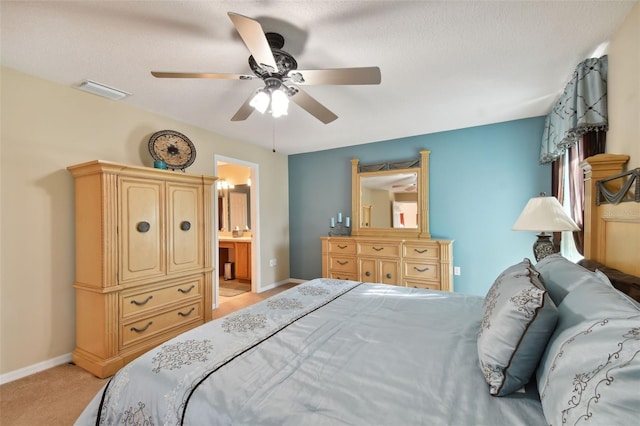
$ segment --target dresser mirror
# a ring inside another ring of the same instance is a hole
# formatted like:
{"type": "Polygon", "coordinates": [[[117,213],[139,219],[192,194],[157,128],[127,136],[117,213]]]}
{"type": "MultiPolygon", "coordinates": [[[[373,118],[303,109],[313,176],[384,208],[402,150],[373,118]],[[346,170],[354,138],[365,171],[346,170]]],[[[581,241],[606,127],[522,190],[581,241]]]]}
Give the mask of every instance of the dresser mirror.
{"type": "Polygon", "coordinates": [[[430,238],[429,230],[428,199],[428,171],[429,151],[425,150],[420,152],[420,158],[407,161],[388,162],[364,165],[360,164],[358,159],[352,159],[352,235],[359,236],[401,236],[409,238],[430,238]]]}

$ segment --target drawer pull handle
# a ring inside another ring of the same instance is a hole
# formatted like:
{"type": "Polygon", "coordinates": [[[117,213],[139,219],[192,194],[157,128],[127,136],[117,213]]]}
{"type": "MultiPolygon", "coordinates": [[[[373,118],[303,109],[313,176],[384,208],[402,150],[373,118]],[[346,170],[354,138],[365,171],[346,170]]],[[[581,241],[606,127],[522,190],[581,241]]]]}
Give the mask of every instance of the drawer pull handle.
{"type": "Polygon", "coordinates": [[[183,231],[188,231],[191,227],[191,225],[189,221],[184,221],[180,223],[180,229],[183,231]]]}
{"type": "Polygon", "coordinates": [[[131,300],[130,304],[135,304],[136,306],[140,306],[144,305],[150,301],[153,297],[152,295],[149,295],[145,301],[139,302],[135,300],[131,300]]]}
{"type": "Polygon", "coordinates": [[[424,272],[429,270],[429,267],[424,267],[426,268],[421,269],[417,267],[414,267],[415,270],[419,272],[424,272]]]}
{"type": "Polygon", "coordinates": [[[184,294],[186,294],[190,292],[195,286],[196,285],[191,285],[191,287],[186,290],[182,289],[183,288],[178,288],[178,291],[184,294]]]}
{"type": "Polygon", "coordinates": [[[365,274],[365,276],[369,277],[370,275],[371,277],[371,273],[368,271],[366,271],[365,274]]]}
{"type": "Polygon", "coordinates": [[[137,231],[141,233],[145,233],[149,231],[150,229],[150,225],[149,223],[145,221],[140,221],[136,226],[137,231]]]}
{"type": "Polygon", "coordinates": [[[130,330],[139,333],[141,333],[147,330],[153,323],[152,321],[148,321],[150,322],[144,327],[140,329],[139,329],[135,327],[131,327],[130,330]]]}
{"type": "Polygon", "coordinates": [[[342,266],[346,265],[350,262],[348,261],[339,261],[339,260],[336,262],[342,266]]]}
{"type": "Polygon", "coordinates": [[[344,249],[347,248],[347,245],[338,245],[336,246],[340,249],[344,249]]]}
{"type": "Polygon", "coordinates": [[[420,254],[424,254],[424,253],[428,252],[428,249],[421,250],[417,249],[414,249],[414,251],[420,254]]]}
{"type": "Polygon", "coordinates": [[[192,307],[187,313],[179,312],[178,311],[178,315],[183,316],[181,317],[186,317],[188,316],[194,311],[195,307],[192,307]]]}
{"type": "Polygon", "coordinates": [[[387,279],[391,279],[392,278],[392,274],[391,273],[387,273],[386,276],[387,279]]]}
{"type": "Polygon", "coordinates": [[[373,249],[374,250],[379,252],[380,251],[384,250],[384,247],[376,248],[378,247],[372,247],[373,249]]]}

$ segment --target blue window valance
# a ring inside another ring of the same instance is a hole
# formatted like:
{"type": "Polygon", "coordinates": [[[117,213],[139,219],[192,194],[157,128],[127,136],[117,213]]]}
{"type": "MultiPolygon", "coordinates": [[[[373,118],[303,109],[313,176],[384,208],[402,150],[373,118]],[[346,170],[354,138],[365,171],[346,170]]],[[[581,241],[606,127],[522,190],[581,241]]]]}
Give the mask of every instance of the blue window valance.
{"type": "Polygon", "coordinates": [[[565,88],[563,93],[553,107],[546,119],[541,148],[540,163],[550,163],[563,154],[565,150],[576,143],[583,134],[592,131],[607,131],[608,127],[607,98],[607,74],[608,64],[606,55],[599,58],[589,58],[578,65],[570,81],[565,88]]]}

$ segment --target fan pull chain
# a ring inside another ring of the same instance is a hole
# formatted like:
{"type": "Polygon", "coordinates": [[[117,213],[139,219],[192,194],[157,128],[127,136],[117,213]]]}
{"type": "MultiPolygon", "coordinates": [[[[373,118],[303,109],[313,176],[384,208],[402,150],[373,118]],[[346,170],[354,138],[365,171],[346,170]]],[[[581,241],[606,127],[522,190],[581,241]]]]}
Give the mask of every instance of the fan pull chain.
{"type": "Polygon", "coordinates": [[[275,121],[276,120],[272,119],[272,152],[274,153],[276,152],[275,145],[275,121]]]}

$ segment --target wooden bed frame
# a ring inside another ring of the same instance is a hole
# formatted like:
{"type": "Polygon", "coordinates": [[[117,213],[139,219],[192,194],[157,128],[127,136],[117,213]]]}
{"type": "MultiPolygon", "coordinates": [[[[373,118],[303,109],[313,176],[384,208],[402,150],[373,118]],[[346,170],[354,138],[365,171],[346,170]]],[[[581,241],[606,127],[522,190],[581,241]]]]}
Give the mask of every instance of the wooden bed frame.
{"type": "MultiPolygon", "coordinates": [[[[585,259],[594,261],[628,274],[640,277],[640,202],[638,202],[638,190],[640,183],[636,182],[636,186],[627,191],[625,201],[615,204],[599,201],[598,186],[599,181],[622,173],[630,157],[628,155],[600,154],[587,158],[581,165],[584,171],[585,193],[585,232],[584,255],[585,259]]],[[[608,191],[617,192],[623,187],[627,179],[634,178],[639,179],[635,173],[602,183],[608,191]]]]}

